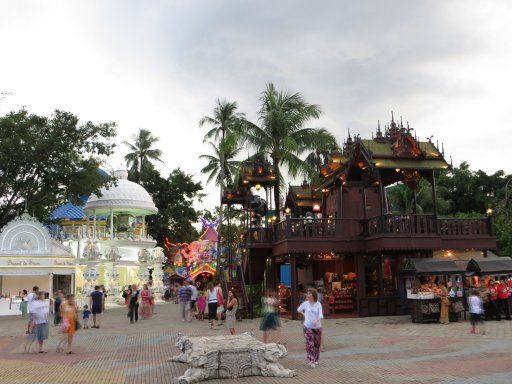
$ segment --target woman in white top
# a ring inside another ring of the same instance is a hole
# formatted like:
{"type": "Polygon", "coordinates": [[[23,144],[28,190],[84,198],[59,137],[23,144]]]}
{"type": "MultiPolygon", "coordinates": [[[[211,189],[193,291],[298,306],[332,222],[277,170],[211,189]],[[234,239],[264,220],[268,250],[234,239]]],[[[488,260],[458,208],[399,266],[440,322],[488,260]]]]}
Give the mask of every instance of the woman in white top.
{"type": "Polygon", "coordinates": [[[210,323],[211,329],[215,329],[215,320],[217,311],[218,301],[218,294],[212,282],[209,282],[207,287],[208,307],[208,315],[210,323]]]}
{"type": "Polygon", "coordinates": [[[313,288],[308,288],[306,296],[306,300],[299,307],[297,311],[304,316],[304,333],[306,344],[307,358],[309,366],[313,368],[318,364],[322,332],[322,327],[321,320],[323,317],[322,306],[318,300],[318,294],[317,290],[313,288]]]}

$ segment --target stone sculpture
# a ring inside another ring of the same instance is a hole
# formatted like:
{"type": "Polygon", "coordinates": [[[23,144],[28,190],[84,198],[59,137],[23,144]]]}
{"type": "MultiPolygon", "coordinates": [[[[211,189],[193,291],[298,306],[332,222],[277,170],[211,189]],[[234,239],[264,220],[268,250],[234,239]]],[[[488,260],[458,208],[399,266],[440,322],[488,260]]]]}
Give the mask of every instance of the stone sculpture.
{"type": "Polygon", "coordinates": [[[272,343],[264,343],[258,340],[250,332],[238,335],[201,337],[181,336],[175,345],[182,351],[180,355],[169,358],[168,361],[187,363],[190,367],[181,377],[173,379],[174,384],[188,384],[210,379],[220,379],[250,376],[283,377],[292,377],[296,375],[295,370],[286,369],[277,361],[287,355],[286,349],[282,344],[272,343]]]}

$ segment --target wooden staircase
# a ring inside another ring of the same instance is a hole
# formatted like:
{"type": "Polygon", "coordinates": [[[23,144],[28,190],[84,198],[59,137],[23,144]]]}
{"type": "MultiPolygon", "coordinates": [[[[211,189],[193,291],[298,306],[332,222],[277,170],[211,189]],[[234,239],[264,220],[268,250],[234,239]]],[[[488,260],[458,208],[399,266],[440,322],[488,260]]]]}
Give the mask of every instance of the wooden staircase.
{"type": "Polygon", "coordinates": [[[227,298],[227,292],[230,290],[235,291],[238,298],[238,311],[236,316],[238,320],[242,320],[242,318],[248,318],[250,311],[250,305],[249,298],[246,291],[245,286],[245,281],[242,269],[240,265],[237,268],[237,277],[228,280],[224,271],[224,268],[220,267],[219,274],[220,272],[221,284],[224,292],[227,298]]]}

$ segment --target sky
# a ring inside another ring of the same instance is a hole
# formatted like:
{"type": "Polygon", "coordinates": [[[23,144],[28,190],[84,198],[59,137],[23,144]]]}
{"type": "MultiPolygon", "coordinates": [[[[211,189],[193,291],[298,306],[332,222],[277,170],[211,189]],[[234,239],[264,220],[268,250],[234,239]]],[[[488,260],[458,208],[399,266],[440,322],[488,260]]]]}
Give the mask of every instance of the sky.
{"type": "Polygon", "coordinates": [[[49,116],[56,109],[71,111],[83,121],[103,122],[112,121],[118,123],[117,150],[107,162],[114,168],[119,168],[127,151],[121,143],[142,128],[150,130],[160,141],[164,163],[157,166],[165,175],[177,166],[201,181],[208,195],[198,207],[212,209],[219,199],[217,190],[199,171],[205,164],[197,156],[209,153],[209,148],[201,142],[205,131],[197,126],[201,117],[212,114],[216,99],[237,100],[240,112],[256,123],[260,96],[267,83],[273,82],[277,88],[301,93],[307,101],[321,106],[324,114],[310,126],[327,128],[342,143],[349,131],[369,138],[379,119],[383,124],[389,121],[391,111],[410,123],[422,141],[431,136],[444,145],[447,160],[452,155],[454,166],[466,160],[474,171],[480,169],[492,173],[500,169],[512,174],[511,136],[512,108],[512,1],[437,0],[411,1],[304,1],[188,0],[184,1],[82,0],[0,0],[0,92],[12,92],[0,104],[0,115],[24,107],[33,113],[49,116]]]}

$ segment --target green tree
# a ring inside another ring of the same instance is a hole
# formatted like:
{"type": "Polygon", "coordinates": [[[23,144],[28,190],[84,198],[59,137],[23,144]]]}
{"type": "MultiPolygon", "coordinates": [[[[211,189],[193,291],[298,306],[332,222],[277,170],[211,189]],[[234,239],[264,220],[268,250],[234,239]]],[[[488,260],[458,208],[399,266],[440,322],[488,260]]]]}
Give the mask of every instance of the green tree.
{"type": "Polygon", "coordinates": [[[203,196],[201,183],[194,182],[191,175],[185,174],[182,170],[178,169],[173,170],[167,178],[163,178],[158,171],[150,167],[143,175],[142,181],[146,189],[152,196],[156,206],[159,211],[157,215],[152,215],[147,218],[149,230],[149,234],[157,240],[159,246],[163,246],[166,236],[172,243],[185,242],[189,242],[197,239],[198,234],[192,223],[198,222],[198,212],[194,209],[193,205],[196,200],[200,200],[203,196]]]}
{"type": "MultiPolygon", "coordinates": [[[[392,213],[399,214],[410,214],[414,212],[414,201],[413,190],[403,183],[400,183],[386,188],[386,192],[392,213]]],[[[433,213],[434,211],[432,187],[430,183],[422,179],[419,184],[416,190],[416,211],[418,214],[429,213],[433,213]]],[[[436,186],[437,198],[437,210],[439,215],[444,215],[450,213],[450,202],[446,199],[447,195],[447,189],[443,186],[436,186]]]]}
{"type": "Polygon", "coordinates": [[[207,182],[208,184],[214,179],[216,185],[220,186],[221,182],[221,159],[225,162],[223,167],[225,176],[225,181],[227,185],[231,185],[238,178],[241,162],[233,159],[241,152],[242,148],[237,146],[237,144],[232,135],[228,138],[216,145],[210,141],[209,144],[214,154],[212,155],[207,155],[207,154],[199,156],[199,158],[208,160],[208,164],[201,169],[201,173],[209,175],[207,182]]]}
{"type": "Polygon", "coordinates": [[[101,157],[112,154],[114,146],[111,141],[115,133],[115,123],[106,123],[94,124],[90,121],[79,124],[78,117],[68,112],[56,110],[51,117],[38,116],[23,109],[16,112],[11,112],[0,118],[0,226],[4,225],[26,206],[40,219],[45,219],[51,210],[69,199],[76,204],[80,202],[79,196],[94,193],[99,194],[100,188],[111,180],[100,175],[97,171],[101,157]]]}
{"type": "Polygon", "coordinates": [[[300,93],[290,93],[286,91],[277,91],[271,82],[262,94],[259,115],[260,126],[247,122],[246,129],[242,131],[244,139],[264,157],[269,156],[277,177],[274,197],[275,199],[276,215],[279,219],[281,187],[284,183],[280,166],[285,166],[292,177],[296,177],[300,174],[310,175],[315,171],[304,161],[299,156],[308,151],[322,150],[329,146],[337,146],[334,136],[324,129],[307,128],[304,126],[312,120],[319,118],[322,109],[317,105],[307,103],[300,93]]]}
{"type": "Polygon", "coordinates": [[[127,163],[127,166],[132,177],[139,185],[144,177],[143,174],[152,170],[153,166],[152,161],[157,161],[161,162],[162,150],[153,148],[154,144],[160,140],[156,137],[154,137],[150,131],[141,128],[137,134],[132,135],[133,144],[123,140],[123,144],[127,146],[131,152],[124,156],[127,163]]]}
{"type": "MultiPolygon", "coordinates": [[[[199,122],[199,127],[208,126],[212,128],[204,135],[204,141],[212,139],[219,143],[217,147],[217,152],[219,168],[219,175],[217,179],[220,187],[220,197],[219,206],[222,207],[222,200],[224,192],[224,187],[226,176],[226,162],[225,155],[230,147],[229,143],[237,138],[236,134],[240,131],[240,127],[244,121],[244,114],[237,112],[238,105],[237,102],[229,102],[218,99],[212,116],[204,116],[199,122]]],[[[220,210],[220,221],[222,224],[222,210],[220,210]]],[[[210,164],[214,167],[214,163],[211,158],[210,164]]]]}

